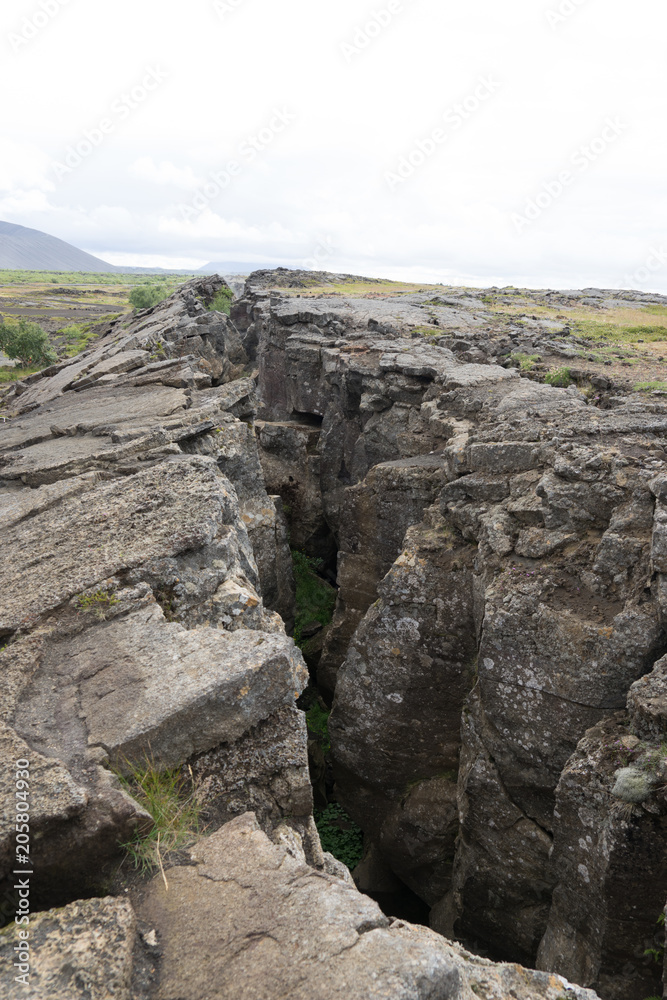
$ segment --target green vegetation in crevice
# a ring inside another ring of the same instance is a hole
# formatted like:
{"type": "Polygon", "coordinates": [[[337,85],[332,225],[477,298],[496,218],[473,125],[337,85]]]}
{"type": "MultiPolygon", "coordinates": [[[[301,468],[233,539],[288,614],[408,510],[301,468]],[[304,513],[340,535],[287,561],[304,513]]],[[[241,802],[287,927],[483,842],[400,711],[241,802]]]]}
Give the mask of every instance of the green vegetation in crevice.
{"type": "Polygon", "coordinates": [[[218,311],[229,315],[231,310],[231,305],[234,295],[232,290],[228,288],[221,288],[207,307],[208,311],[218,311]]]}
{"type": "Polygon", "coordinates": [[[306,712],[306,719],[308,730],[312,733],[320,738],[321,745],[323,753],[326,754],[331,750],[331,744],[328,729],[328,722],[330,711],[322,707],[318,699],[306,712]]]}
{"type": "Polygon", "coordinates": [[[363,832],[353,821],[339,804],[334,802],[329,804],[322,810],[315,810],[315,820],[323,850],[328,852],[344,864],[351,870],[361,861],[363,850],[363,832]]]}
{"type": "Polygon", "coordinates": [[[106,611],[114,605],[119,603],[118,599],[115,595],[104,590],[99,590],[94,593],[79,597],[76,601],[77,607],[83,611],[92,611],[96,616],[102,620],[106,619],[106,611]]]}
{"type": "Polygon", "coordinates": [[[519,352],[513,352],[511,355],[511,360],[517,363],[520,371],[528,372],[532,370],[534,366],[540,359],[540,355],[529,355],[519,352]]]}
{"type": "Polygon", "coordinates": [[[322,561],[309,557],[303,552],[292,550],[293,568],[296,587],[296,608],[294,632],[293,636],[296,644],[301,647],[303,640],[303,631],[310,623],[318,623],[323,626],[328,625],[332,620],[336,599],[336,590],[317,574],[322,565],[322,561]]]}
{"type": "Polygon", "coordinates": [[[126,790],[153,818],[153,826],[145,835],[137,834],[132,841],[122,845],[133,865],[144,873],[150,872],[158,868],[162,869],[164,856],[170,852],[184,848],[193,843],[201,830],[200,822],[201,806],[197,793],[183,776],[182,768],[173,768],[160,771],[152,761],[146,760],[145,766],[133,768],[128,776],[119,776],[121,783],[126,790]]]}

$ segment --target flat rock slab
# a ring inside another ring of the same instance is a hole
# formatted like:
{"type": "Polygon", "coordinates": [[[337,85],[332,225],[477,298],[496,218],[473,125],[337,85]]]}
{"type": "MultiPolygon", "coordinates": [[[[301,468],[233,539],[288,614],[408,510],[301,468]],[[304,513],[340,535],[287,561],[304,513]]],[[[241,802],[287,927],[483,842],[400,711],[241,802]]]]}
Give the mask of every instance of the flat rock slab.
{"type": "Polygon", "coordinates": [[[375,902],[358,892],[352,883],[306,866],[296,838],[281,835],[279,847],[260,830],[252,813],[245,813],[199,843],[190,853],[195,864],[168,871],[168,892],[161,878],[155,878],[135,907],[159,954],[155,1000],[340,1000],[511,1000],[558,1000],[565,995],[572,1000],[597,1000],[594,993],[570,985],[563,978],[510,965],[498,965],[469,954],[428,929],[385,917],[375,902]]]}
{"type": "Polygon", "coordinates": [[[22,694],[12,725],[37,748],[67,760],[97,746],[105,750],[116,770],[127,770],[150,758],[158,768],[176,766],[193,755],[234,740],[287,702],[292,703],[307,683],[307,671],[299,652],[287,635],[241,630],[230,633],[212,627],[188,630],[175,623],[167,623],[159,606],[152,604],[121,619],[95,625],[79,635],[49,644],[42,655],[40,668],[22,694]]]}
{"type": "Polygon", "coordinates": [[[133,387],[124,385],[115,387],[93,388],[81,394],[68,393],[27,414],[7,420],[3,425],[0,437],[0,449],[4,451],[27,446],[52,436],[52,427],[64,431],[70,428],[84,427],[90,429],[108,424],[131,423],[142,424],[147,418],[155,416],[167,416],[186,409],[188,401],[183,390],[162,386],[133,387]]]}
{"type": "Polygon", "coordinates": [[[142,920],[155,930],[162,956],[156,1000],[279,1000],[321,1000],[337,998],[348,1000],[442,1000],[459,997],[460,975],[434,932],[406,925],[392,925],[373,901],[342,880],[311,869],[298,854],[271,842],[258,826],[252,814],[244,814],[198,845],[191,853],[197,865],[170,870],[168,893],[161,879],[152,882],[137,910],[142,920]]]}
{"type": "MultiPolygon", "coordinates": [[[[163,558],[202,548],[219,539],[227,539],[240,523],[236,496],[230,483],[212,464],[192,455],[110,482],[92,483],[78,494],[54,491],[47,496],[54,502],[31,517],[0,531],[3,554],[0,581],[3,603],[0,615],[0,633],[11,631],[68,601],[71,597],[124,569],[139,567],[152,559],[163,558]]],[[[244,529],[239,544],[250,548],[244,529]]],[[[42,493],[34,490],[34,503],[42,493]]]]}
{"type": "Polygon", "coordinates": [[[111,897],[76,902],[60,909],[30,916],[29,931],[29,972],[25,981],[16,981],[24,969],[14,967],[17,957],[16,947],[24,940],[19,935],[21,928],[11,925],[0,933],[0,991],[4,1000],[127,1000],[131,998],[132,957],[136,931],[136,918],[129,902],[111,897]]]}

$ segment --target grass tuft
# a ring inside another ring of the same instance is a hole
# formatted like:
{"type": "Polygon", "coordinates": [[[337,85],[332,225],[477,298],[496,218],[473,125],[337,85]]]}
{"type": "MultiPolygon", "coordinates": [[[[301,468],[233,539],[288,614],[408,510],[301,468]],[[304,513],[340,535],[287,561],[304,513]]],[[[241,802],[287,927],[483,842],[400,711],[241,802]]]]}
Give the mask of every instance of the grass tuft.
{"type": "Polygon", "coordinates": [[[142,874],[162,868],[162,860],[164,855],[192,844],[200,831],[201,802],[196,792],[184,778],[180,767],[160,771],[153,762],[147,759],[145,766],[133,768],[128,776],[119,776],[124,788],[152,815],[154,826],[145,836],[138,835],[131,841],[123,845],[135,868],[141,869],[142,874]]]}
{"type": "Polygon", "coordinates": [[[565,367],[561,367],[546,374],[544,380],[546,384],[556,387],[567,387],[572,384],[573,380],[571,376],[570,368],[565,367]]]}
{"type": "Polygon", "coordinates": [[[106,618],[106,611],[114,605],[119,603],[118,599],[115,595],[104,590],[99,590],[91,594],[79,597],[76,601],[77,607],[83,611],[92,611],[95,615],[102,620],[106,618]]]}

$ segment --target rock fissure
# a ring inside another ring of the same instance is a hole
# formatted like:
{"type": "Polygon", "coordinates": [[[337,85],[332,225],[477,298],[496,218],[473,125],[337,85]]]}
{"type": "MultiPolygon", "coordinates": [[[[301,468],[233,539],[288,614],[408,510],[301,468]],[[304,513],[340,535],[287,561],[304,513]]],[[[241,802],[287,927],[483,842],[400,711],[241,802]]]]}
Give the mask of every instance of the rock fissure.
{"type": "MultiPolygon", "coordinates": [[[[658,749],[666,739],[667,514],[663,487],[667,404],[621,392],[603,400],[524,377],[511,365],[513,328],[488,311],[480,293],[314,296],[301,272],[256,272],[232,307],[232,316],[206,310],[224,284],[218,277],[188,283],[149,312],[121,318],[78,360],[56,365],[11,389],[0,443],[0,746],[7,761],[31,757],[37,917],[35,971],[43,995],[102,999],[105,977],[122,1000],[392,998],[469,1000],[474,996],[640,1000],[657,990],[659,976],[643,952],[664,945],[656,919],[667,898],[667,766],[658,749]],[[192,832],[193,845],[164,853],[168,892],[160,875],[114,882],[127,899],[96,897],[118,860],[118,845],[160,828],[128,788],[131,776],[151,767],[158,781],[177,774],[177,794],[196,799],[205,829],[192,832]],[[339,844],[357,823],[365,833],[357,886],[342,863],[323,850],[312,813],[335,801],[339,844]],[[57,951],[84,918],[108,951],[90,959],[66,942],[67,967],[57,951]],[[330,591],[305,617],[296,606],[291,546],[304,580],[330,591]],[[653,778],[619,806],[615,773],[645,762],[653,778]],[[136,918],[160,961],[132,966],[136,918]],[[394,919],[407,899],[434,929],[394,919]],[[542,971],[482,960],[455,943],[542,971]],[[296,703],[307,685],[308,726],[296,703]]],[[[12,783],[0,783],[0,887],[11,898],[12,783]]],[[[531,320],[530,337],[546,353],[555,349],[554,322],[531,320]]],[[[14,931],[0,935],[0,975],[6,976],[14,931]]],[[[567,311],[576,293],[533,293],[567,311]]]]}

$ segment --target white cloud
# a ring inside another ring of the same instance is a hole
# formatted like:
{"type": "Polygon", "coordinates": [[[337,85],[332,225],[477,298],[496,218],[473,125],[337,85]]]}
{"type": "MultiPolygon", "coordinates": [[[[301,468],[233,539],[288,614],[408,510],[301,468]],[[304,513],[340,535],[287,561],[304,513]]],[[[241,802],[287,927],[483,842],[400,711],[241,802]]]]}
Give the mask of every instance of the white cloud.
{"type": "MultiPolygon", "coordinates": [[[[105,252],[103,258],[114,265],[125,266],[152,267],[177,270],[188,269],[195,271],[209,262],[201,258],[179,257],[151,254],[136,254],[105,252]]],[[[99,251],[93,249],[85,248],[89,252],[99,256],[99,251]]]]}
{"type": "Polygon", "coordinates": [[[168,185],[186,190],[194,189],[202,182],[202,178],[197,176],[191,167],[180,168],[168,161],[161,160],[157,165],[151,156],[145,156],[136,160],[128,169],[129,173],[141,179],[160,185],[168,185]]]}
{"type": "Polygon", "coordinates": [[[0,191],[14,192],[18,189],[25,190],[36,189],[42,191],[51,191],[55,188],[48,176],[50,159],[46,153],[35,144],[25,141],[17,141],[11,138],[4,138],[0,146],[0,191]]]}
{"type": "MultiPolygon", "coordinates": [[[[0,215],[97,250],[98,255],[185,259],[272,259],[294,264],[311,257],[322,238],[337,248],[326,263],[331,268],[476,283],[552,285],[610,285],[641,268],[653,246],[661,246],[667,214],[662,173],[667,143],[661,127],[667,70],[663,55],[667,8],[639,1],[651,18],[651,31],[630,38],[625,0],[587,0],[555,30],[544,15],[558,0],[515,0],[501,9],[491,0],[465,5],[432,0],[403,0],[404,11],[346,65],[338,46],[385,3],[359,7],[357,0],[290,0],[290,18],[275,0],[246,0],[222,19],[207,0],[183,12],[178,0],[116,0],[112,18],[94,4],[72,3],[29,45],[1,63],[0,82],[15,96],[2,107],[7,141],[0,150],[0,215]],[[628,131],[521,235],[516,233],[510,220],[614,114],[628,122],[628,131]],[[153,64],[163,66],[169,77],[127,117],[114,119],[114,128],[78,169],[55,188],[50,164],[69,145],[95,128],[113,105],[153,64]],[[486,74],[503,84],[478,112],[453,132],[446,144],[392,193],[383,175],[442,121],[443,112],[464,100],[486,74]],[[178,208],[236,158],[244,168],[195,218],[185,221],[178,208]],[[238,155],[243,143],[271,122],[274,108],[288,108],[296,118],[249,163],[238,155]]],[[[0,33],[12,31],[28,9],[24,0],[7,0],[0,11],[0,33]]],[[[667,291],[667,266],[651,272],[652,289],[667,291]]]]}

